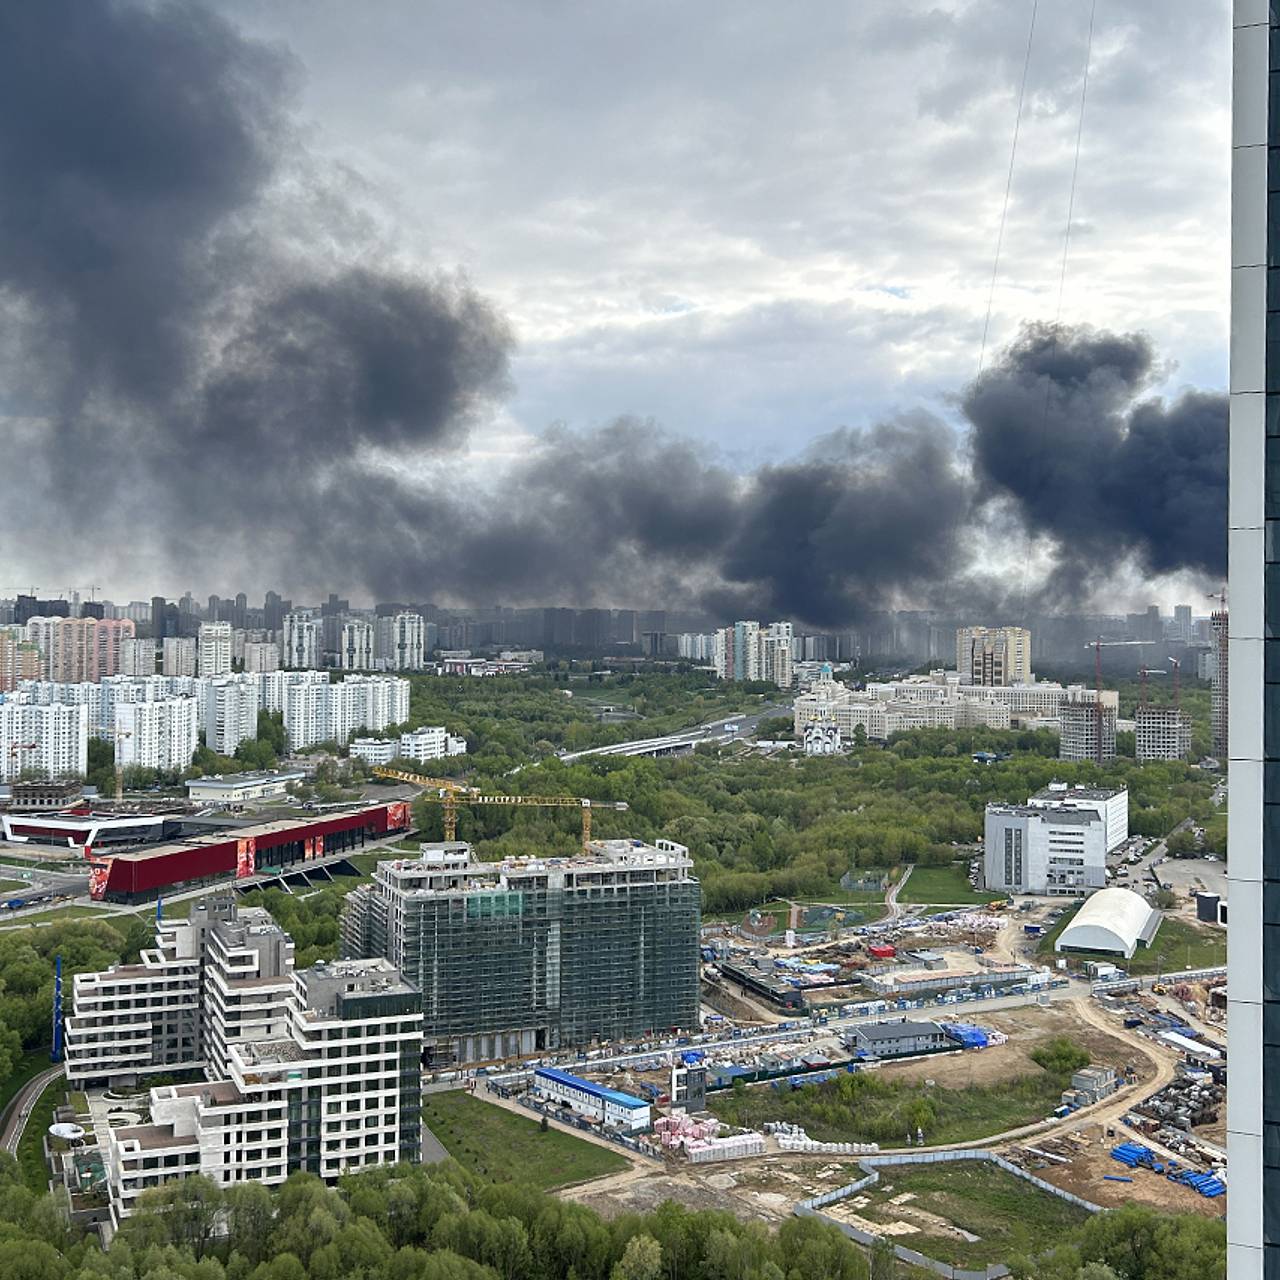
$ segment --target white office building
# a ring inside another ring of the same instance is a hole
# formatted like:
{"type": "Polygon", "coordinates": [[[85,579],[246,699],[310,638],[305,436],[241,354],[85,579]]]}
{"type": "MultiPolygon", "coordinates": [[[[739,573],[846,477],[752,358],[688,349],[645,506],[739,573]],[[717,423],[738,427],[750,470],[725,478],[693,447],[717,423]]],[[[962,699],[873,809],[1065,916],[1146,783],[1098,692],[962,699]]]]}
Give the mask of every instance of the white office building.
{"type": "Polygon", "coordinates": [[[280,667],[280,648],[274,641],[245,641],[243,659],[245,672],[260,673],[269,673],[278,671],[280,667]]]}
{"type": "Polygon", "coordinates": [[[401,677],[374,675],[353,675],[335,684],[312,682],[290,684],[284,691],[284,724],[290,749],[296,751],[328,740],[344,746],[356,730],[365,729],[375,732],[406,721],[409,711],[409,682],[401,677]]]}
{"type": "Polygon", "coordinates": [[[257,719],[260,701],[259,678],[256,674],[245,673],[208,680],[205,684],[203,695],[203,727],[206,746],[219,754],[231,756],[242,741],[255,739],[257,735],[257,719]]]}
{"type": "Polygon", "coordinates": [[[197,674],[204,678],[212,678],[229,674],[232,669],[232,627],[230,622],[201,623],[198,633],[197,674]]]}
{"type": "Polygon", "coordinates": [[[1094,809],[1059,806],[1019,806],[988,804],[985,814],[984,851],[985,884],[989,890],[1052,896],[1078,896],[1106,887],[1106,824],[1094,809]]]}
{"type": "Polygon", "coordinates": [[[349,671],[371,671],[374,667],[374,627],[372,623],[359,619],[348,618],[343,621],[339,633],[338,664],[341,669],[349,671]]]}
{"type": "Polygon", "coordinates": [[[419,728],[405,733],[398,738],[357,738],[350,745],[350,755],[371,765],[382,766],[397,758],[419,762],[423,762],[465,754],[467,749],[465,738],[450,735],[442,725],[419,728]]]}
{"type": "Polygon", "coordinates": [[[417,671],[425,667],[428,652],[427,637],[427,625],[421,614],[402,612],[390,616],[378,617],[375,626],[375,659],[379,669],[417,671]]]}
{"type": "Polygon", "coordinates": [[[1096,812],[1105,825],[1107,851],[1111,851],[1126,841],[1129,835],[1129,804],[1127,788],[1093,787],[1053,782],[1027,800],[1028,806],[1040,808],[1065,808],[1096,812]]]}
{"type": "Polygon", "coordinates": [[[30,703],[10,695],[0,700],[0,779],[7,783],[18,780],[23,774],[52,778],[86,774],[89,715],[87,706],[58,703],[42,705],[30,703]]]}
{"type": "Polygon", "coordinates": [[[201,700],[193,696],[118,703],[114,710],[114,735],[117,745],[117,763],[123,767],[137,766],[169,773],[180,772],[190,766],[198,743],[202,717],[201,700]]]}
{"type": "Polygon", "coordinates": [[[281,652],[281,659],[284,666],[291,669],[300,670],[318,669],[323,665],[322,620],[314,617],[310,613],[294,611],[285,615],[283,622],[283,640],[281,652]]]}

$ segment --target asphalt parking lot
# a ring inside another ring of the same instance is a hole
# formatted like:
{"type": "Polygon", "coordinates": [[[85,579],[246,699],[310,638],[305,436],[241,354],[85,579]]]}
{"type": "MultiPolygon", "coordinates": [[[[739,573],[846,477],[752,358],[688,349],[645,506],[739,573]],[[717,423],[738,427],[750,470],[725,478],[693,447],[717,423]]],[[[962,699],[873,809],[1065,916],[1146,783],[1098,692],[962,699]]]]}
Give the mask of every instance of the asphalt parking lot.
{"type": "Polygon", "coordinates": [[[1199,891],[1215,893],[1225,898],[1227,891],[1226,865],[1222,862],[1210,862],[1202,858],[1178,859],[1170,858],[1155,869],[1162,882],[1178,893],[1186,895],[1199,891]]]}

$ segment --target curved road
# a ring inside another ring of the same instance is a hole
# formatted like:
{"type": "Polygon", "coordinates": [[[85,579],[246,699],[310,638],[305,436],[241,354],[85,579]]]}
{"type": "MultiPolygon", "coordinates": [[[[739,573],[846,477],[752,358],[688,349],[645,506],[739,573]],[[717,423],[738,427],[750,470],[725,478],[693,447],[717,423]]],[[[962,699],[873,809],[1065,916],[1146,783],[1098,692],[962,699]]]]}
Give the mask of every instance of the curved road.
{"type": "Polygon", "coordinates": [[[17,1148],[33,1109],[46,1087],[63,1074],[64,1068],[62,1064],[57,1064],[45,1070],[22,1086],[6,1108],[0,1128],[0,1147],[12,1154],[16,1154],[17,1148]]]}

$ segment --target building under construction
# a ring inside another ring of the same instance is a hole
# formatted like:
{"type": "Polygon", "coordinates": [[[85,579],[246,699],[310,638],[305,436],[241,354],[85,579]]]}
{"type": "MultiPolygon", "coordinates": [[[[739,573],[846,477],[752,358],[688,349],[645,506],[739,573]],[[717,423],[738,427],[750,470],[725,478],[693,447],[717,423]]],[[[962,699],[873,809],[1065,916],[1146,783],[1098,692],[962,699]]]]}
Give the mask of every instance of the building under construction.
{"type": "Polygon", "coordinates": [[[426,1055],[433,1065],[493,1060],[698,1025],[700,892],[686,848],[669,841],[593,840],[586,855],[567,859],[512,859],[495,863],[476,862],[468,845],[456,841],[423,845],[420,858],[379,863],[372,883],[349,894],[342,916],[343,955],[350,958],[385,956],[422,992],[426,1055]]]}

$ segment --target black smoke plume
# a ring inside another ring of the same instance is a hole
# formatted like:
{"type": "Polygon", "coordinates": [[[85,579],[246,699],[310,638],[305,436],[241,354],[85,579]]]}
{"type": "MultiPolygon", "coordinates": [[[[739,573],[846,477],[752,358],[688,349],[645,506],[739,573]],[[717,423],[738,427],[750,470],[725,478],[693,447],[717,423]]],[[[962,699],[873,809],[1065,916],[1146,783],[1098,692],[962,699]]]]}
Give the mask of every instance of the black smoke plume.
{"type": "Polygon", "coordinates": [[[1006,497],[1030,533],[1052,538],[1061,589],[1079,592],[1128,559],[1150,576],[1188,569],[1219,578],[1226,568],[1227,406],[1225,395],[1187,391],[1171,402],[1140,398],[1156,374],[1155,356],[1146,337],[1039,325],[1029,327],[992,368],[966,390],[961,406],[972,427],[972,454],[978,498],[1006,497]]]}
{"type": "Polygon", "coordinates": [[[983,522],[1013,514],[1057,549],[1059,586],[1090,584],[1126,558],[1154,574],[1184,568],[1217,574],[1224,560],[1225,418],[1222,397],[1188,394],[1170,405],[1139,399],[1153,374],[1151,349],[1141,337],[1032,329],[963,396],[970,452],[953,426],[923,412],[829,435],[796,460],[740,475],[650,422],[626,419],[585,435],[554,428],[523,458],[470,493],[441,473],[508,389],[509,325],[462,277],[408,271],[366,234],[360,214],[299,146],[290,111],[299,71],[286,52],[252,41],[195,4],[46,0],[0,7],[0,410],[8,480],[0,506],[0,558],[26,576],[39,563],[57,573],[221,587],[278,585],[302,598],[330,588],[384,599],[702,605],[726,616],[759,613],[837,627],[883,606],[999,601],[1005,587],[970,570],[983,522]]]}

